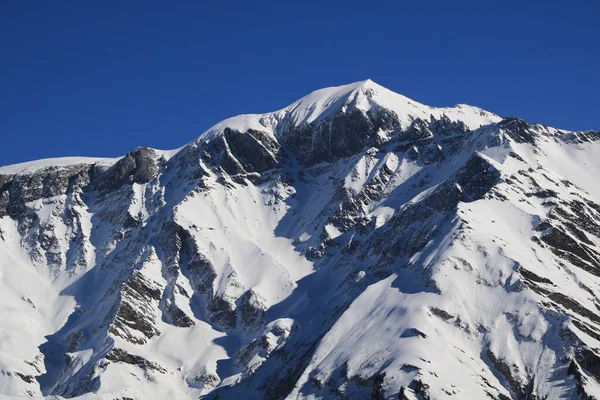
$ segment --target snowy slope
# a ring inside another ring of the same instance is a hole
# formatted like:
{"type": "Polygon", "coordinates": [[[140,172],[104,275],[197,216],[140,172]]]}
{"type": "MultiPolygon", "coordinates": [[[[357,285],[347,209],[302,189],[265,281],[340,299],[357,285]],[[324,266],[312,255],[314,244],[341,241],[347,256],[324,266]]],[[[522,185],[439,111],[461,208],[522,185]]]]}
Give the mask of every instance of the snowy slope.
{"type": "Polygon", "coordinates": [[[182,148],[168,152],[138,147],[120,159],[59,158],[0,168],[0,398],[39,397],[98,399],[228,398],[525,399],[600,398],[600,179],[600,132],[569,132],[496,115],[472,106],[433,109],[368,81],[319,90],[274,113],[238,116],[219,123],[182,148]]]}

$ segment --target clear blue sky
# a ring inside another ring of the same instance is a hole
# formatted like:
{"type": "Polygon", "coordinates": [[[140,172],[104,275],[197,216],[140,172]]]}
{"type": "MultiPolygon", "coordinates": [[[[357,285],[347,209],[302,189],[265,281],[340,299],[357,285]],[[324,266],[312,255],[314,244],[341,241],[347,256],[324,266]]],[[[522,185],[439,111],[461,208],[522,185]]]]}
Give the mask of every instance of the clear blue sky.
{"type": "Polygon", "coordinates": [[[74,155],[118,156],[139,145],[167,149],[181,146],[221,119],[242,113],[265,112],[280,108],[313,90],[370,78],[383,86],[419,101],[436,106],[469,103],[503,115],[513,115],[565,129],[600,129],[600,1],[581,1],[351,1],[216,1],[4,1],[0,8],[0,166],[40,158],[74,155]]]}

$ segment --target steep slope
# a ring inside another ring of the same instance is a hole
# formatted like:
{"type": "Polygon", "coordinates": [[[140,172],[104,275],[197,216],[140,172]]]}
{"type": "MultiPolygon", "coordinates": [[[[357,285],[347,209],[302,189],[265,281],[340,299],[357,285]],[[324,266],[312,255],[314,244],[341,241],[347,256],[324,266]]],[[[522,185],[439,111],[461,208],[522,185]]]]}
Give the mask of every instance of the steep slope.
{"type": "Polygon", "coordinates": [[[139,148],[116,160],[62,159],[0,168],[0,320],[0,394],[7,398],[26,395],[92,398],[401,398],[410,399],[475,398],[517,399],[600,398],[600,182],[594,173],[599,170],[600,132],[568,132],[497,115],[474,107],[432,108],[413,101],[369,81],[317,91],[274,113],[234,117],[219,123],[183,148],[170,152],[139,148]]]}

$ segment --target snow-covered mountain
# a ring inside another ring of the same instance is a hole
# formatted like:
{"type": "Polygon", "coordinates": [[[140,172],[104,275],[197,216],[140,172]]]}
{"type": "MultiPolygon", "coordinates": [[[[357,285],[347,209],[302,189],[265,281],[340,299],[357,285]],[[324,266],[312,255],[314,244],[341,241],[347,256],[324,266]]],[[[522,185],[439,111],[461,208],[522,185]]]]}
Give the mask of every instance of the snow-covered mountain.
{"type": "Polygon", "coordinates": [[[120,159],[75,158],[44,160],[0,168],[0,397],[10,399],[22,396],[94,399],[315,399],[319,398],[362,399],[600,399],[600,132],[570,132],[500,116],[472,106],[428,107],[368,81],[317,91],[274,113],[238,116],[219,123],[182,148],[170,152],[138,147],[120,159]]]}

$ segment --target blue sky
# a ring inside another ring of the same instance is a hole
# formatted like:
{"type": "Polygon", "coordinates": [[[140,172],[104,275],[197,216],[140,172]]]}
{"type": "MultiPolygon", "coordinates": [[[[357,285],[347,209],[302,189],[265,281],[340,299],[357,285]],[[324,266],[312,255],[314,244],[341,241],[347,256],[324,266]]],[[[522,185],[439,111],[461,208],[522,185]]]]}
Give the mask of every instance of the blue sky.
{"type": "Polygon", "coordinates": [[[76,155],[115,157],[139,145],[167,149],[183,145],[220,120],[235,114],[273,111],[318,88],[371,79],[392,90],[433,106],[469,103],[503,115],[513,115],[569,130],[600,129],[600,1],[414,1],[366,2],[321,0],[296,2],[106,1],[2,2],[0,14],[0,166],[40,158],[76,155]]]}

